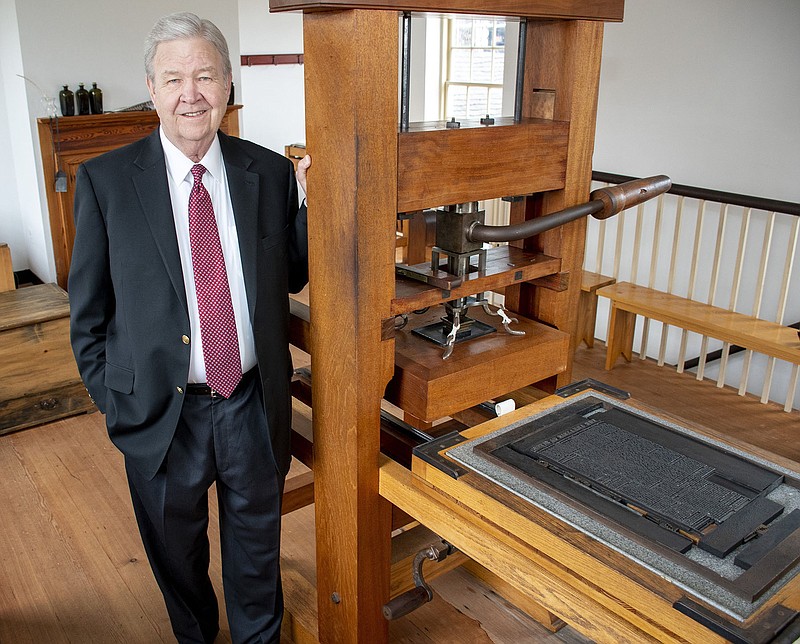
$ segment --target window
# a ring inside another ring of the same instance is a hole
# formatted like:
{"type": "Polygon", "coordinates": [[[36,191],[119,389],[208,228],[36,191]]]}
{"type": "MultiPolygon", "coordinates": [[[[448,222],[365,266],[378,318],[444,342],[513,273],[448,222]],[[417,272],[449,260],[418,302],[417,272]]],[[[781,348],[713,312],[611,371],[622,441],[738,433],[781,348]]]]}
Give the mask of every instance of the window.
{"type": "Polygon", "coordinates": [[[446,42],[444,94],[442,118],[480,118],[486,115],[500,116],[502,110],[506,20],[495,18],[452,18],[445,22],[446,42]]]}

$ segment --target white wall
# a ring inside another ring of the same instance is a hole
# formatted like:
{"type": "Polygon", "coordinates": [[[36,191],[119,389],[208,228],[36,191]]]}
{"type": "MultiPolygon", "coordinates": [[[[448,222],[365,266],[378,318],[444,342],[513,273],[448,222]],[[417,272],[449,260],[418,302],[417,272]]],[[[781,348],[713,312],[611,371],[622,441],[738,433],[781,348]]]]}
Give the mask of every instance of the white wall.
{"type": "Polygon", "coordinates": [[[603,52],[594,169],[640,176],[667,173],[678,183],[790,201],[800,201],[800,3],[795,0],[762,0],[754,3],[743,0],[672,0],[665,2],[626,0],[624,23],[606,25],[603,52]]]}
{"type": "MultiPolygon", "coordinates": [[[[45,194],[41,177],[41,164],[35,118],[44,115],[39,92],[14,74],[24,74],[52,96],[56,96],[62,85],[67,83],[74,90],[79,82],[97,82],[104,93],[104,108],[112,110],[148,99],[142,61],[143,40],[157,18],[173,11],[186,10],[186,4],[177,0],[144,0],[134,3],[111,3],[94,0],[60,3],[37,0],[0,0],[0,29],[2,54],[0,100],[8,108],[6,118],[0,118],[0,143],[10,139],[10,172],[0,174],[0,187],[4,195],[17,193],[9,209],[3,205],[0,235],[10,242],[15,270],[29,268],[45,281],[55,280],[55,272],[45,194]]],[[[214,21],[227,37],[234,65],[234,75],[238,80],[239,32],[237,0],[194,0],[191,10],[214,21]]]]}
{"type": "MultiPolygon", "coordinates": [[[[237,87],[237,101],[244,105],[242,112],[242,136],[283,154],[285,145],[305,141],[304,69],[302,65],[286,65],[241,67],[241,85],[237,87]]],[[[239,0],[240,45],[242,54],[297,54],[303,52],[302,17],[301,13],[269,13],[267,0],[239,0]]]]}
{"type": "Polygon", "coordinates": [[[30,129],[15,127],[18,122],[25,123],[27,118],[27,102],[23,80],[14,75],[23,72],[18,35],[16,28],[16,8],[14,0],[0,0],[0,148],[8,153],[0,155],[0,188],[4,197],[0,201],[0,241],[8,244],[12,252],[12,261],[15,269],[29,266],[28,239],[34,237],[40,242],[42,237],[41,230],[37,234],[28,232],[31,225],[41,227],[40,210],[37,197],[32,205],[30,198],[21,202],[19,194],[39,196],[34,172],[22,173],[17,170],[20,159],[28,159],[28,166],[33,167],[30,129]],[[26,174],[29,184],[25,185],[26,174]]]}

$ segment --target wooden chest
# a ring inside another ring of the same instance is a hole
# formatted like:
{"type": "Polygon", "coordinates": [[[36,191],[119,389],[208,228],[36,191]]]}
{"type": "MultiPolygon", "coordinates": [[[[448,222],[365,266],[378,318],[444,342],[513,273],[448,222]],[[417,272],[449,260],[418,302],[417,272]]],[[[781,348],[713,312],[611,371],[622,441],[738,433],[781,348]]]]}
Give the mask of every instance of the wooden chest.
{"type": "Polygon", "coordinates": [[[0,293],[0,435],[95,409],[80,379],[69,342],[69,304],[66,292],[54,284],[43,284],[0,293]]]}

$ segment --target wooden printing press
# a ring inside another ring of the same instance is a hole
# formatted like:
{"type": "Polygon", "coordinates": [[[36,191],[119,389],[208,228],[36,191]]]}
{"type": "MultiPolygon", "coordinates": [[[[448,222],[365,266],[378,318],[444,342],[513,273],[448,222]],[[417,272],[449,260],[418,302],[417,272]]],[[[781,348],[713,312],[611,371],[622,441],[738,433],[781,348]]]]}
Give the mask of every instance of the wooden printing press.
{"type": "MultiPolygon", "coordinates": [[[[539,485],[536,472],[513,461],[499,465],[490,445],[509,453],[502,432],[540,448],[538,439],[518,434],[531,421],[536,435],[552,426],[539,417],[565,413],[562,405],[590,400],[600,411],[577,413],[579,426],[621,403],[634,416],[640,410],[603,392],[570,390],[586,216],[606,217],[669,188],[666,176],[589,193],[604,21],[622,21],[624,0],[384,0],[380,3],[339,0],[270,0],[271,11],[303,10],[307,143],[313,162],[309,200],[310,308],[293,302],[293,343],[311,354],[313,376],[299,374],[293,392],[314,411],[296,403],[296,431],[313,415],[313,437],[296,435],[295,455],[313,468],[317,551],[317,624],[304,624],[293,611],[291,587],[287,588],[287,623],[294,641],[385,642],[389,623],[432,597],[423,576],[424,560],[477,561],[500,591],[554,631],[562,620],[596,641],[765,641],[790,637],[800,603],[794,571],[797,548],[791,520],[775,531],[760,523],[742,541],[772,532],[782,554],[752,566],[747,583],[738,584],[684,562],[681,547],[711,539],[702,533],[655,538],[635,531],[657,514],[630,501],[614,508],[606,502],[619,493],[605,489],[602,504],[561,484],[539,485]],[[520,21],[515,116],[462,124],[408,122],[410,12],[497,15],[520,21]],[[416,520],[440,537],[415,555],[405,589],[391,582],[392,529],[416,520]],[[395,265],[397,218],[426,218],[435,222],[434,249],[423,263],[395,265]],[[481,404],[533,385],[552,395],[487,423],[475,424],[481,404]],[[485,226],[477,201],[513,196],[509,227],[485,226]],[[483,295],[493,291],[505,294],[504,307],[490,306],[483,295]],[[485,241],[510,241],[509,245],[486,249],[485,241]]],[[[795,483],[789,464],[767,462],[790,489],[795,483]]],[[[547,461],[534,449],[532,463],[547,461]]],[[[567,472],[572,483],[584,475],[567,472]]]]}

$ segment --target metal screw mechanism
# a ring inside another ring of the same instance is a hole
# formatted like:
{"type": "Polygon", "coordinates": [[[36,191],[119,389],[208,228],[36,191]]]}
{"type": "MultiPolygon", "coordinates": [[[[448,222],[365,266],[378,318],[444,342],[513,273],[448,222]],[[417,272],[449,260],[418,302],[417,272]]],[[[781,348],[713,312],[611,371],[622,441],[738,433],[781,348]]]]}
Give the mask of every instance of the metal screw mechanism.
{"type": "Polygon", "coordinates": [[[452,117],[451,120],[446,123],[446,128],[449,129],[459,129],[461,124],[459,123],[461,122],[456,121],[455,117],[452,117]]]}
{"type": "Polygon", "coordinates": [[[333,592],[331,596],[331,600],[334,604],[338,604],[341,602],[341,598],[339,594],[337,592],[333,592]]]}

